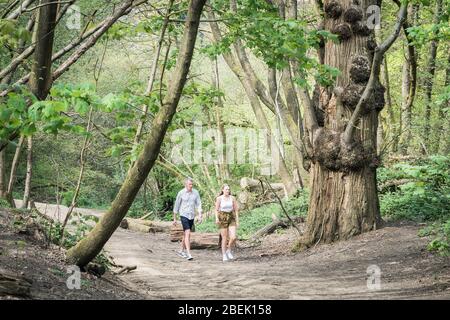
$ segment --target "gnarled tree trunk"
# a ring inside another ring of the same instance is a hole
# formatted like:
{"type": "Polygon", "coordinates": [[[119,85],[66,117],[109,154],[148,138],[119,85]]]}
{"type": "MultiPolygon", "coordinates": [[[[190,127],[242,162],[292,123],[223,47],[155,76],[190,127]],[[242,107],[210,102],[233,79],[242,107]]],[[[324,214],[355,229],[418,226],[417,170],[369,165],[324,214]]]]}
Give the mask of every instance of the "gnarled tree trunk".
{"type": "MultiPolygon", "coordinates": [[[[325,111],[324,125],[313,131],[312,147],[312,163],[310,183],[310,200],[306,231],[301,243],[308,246],[321,242],[325,243],[348,238],[361,233],[376,229],[382,221],[380,214],[376,183],[376,173],[377,159],[376,150],[378,114],[384,105],[384,89],[378,79],[382,56],[398,35],[401,25],[397,22],[395,32],[383,44],[375,49],[373,30],[367,28],[366,10],[368,6],[377,4],[376,0],[363,0],[357,5],[351,0],[324,1],[325,18],[324,23],[325,29],[337,34],[341,43],[327,41],[324,48],[324,63],[341,71],[334,88],[320,87],[315,104],[325,111]]],[[[403,22],[406,9],[402,8],[399,21],[403,22]]]]}

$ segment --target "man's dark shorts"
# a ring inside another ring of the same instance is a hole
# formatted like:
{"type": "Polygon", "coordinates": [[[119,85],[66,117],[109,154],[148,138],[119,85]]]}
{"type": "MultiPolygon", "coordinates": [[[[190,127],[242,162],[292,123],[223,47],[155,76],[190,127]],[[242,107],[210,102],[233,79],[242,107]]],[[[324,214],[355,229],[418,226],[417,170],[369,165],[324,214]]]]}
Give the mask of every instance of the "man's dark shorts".
{"type": "Polygon", "coordinates": [[[194,220],[195,219],[189,219],[183,216],[180,217],[180,218],[182,226],[184,231],[187,230],[191,230],[193,232],[195,231],[194,220]]]}

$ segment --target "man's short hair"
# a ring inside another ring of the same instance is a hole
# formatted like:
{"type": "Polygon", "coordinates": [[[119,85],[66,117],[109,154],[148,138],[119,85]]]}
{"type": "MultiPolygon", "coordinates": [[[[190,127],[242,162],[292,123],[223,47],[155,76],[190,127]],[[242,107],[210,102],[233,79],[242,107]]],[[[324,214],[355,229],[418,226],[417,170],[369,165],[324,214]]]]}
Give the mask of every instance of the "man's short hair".
{"type": "Polygon", "coordinates": [[[191,182],[193,183],[193,179],[191,177],[187,177],[185,180],[185,184],[190,181],[191,182]]]}

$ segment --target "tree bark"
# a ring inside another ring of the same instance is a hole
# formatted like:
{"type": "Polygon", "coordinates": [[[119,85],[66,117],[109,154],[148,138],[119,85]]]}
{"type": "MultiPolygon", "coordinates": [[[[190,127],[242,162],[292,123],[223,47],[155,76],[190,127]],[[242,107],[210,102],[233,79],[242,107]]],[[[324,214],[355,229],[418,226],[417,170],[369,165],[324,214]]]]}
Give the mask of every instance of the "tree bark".
{"type": "Polygon", "coordinates": [[[15,207],[15,203],[12,196],[14,184],[16,179],[16,174],[19,162],[24,140],[24,136],[22,134],[19,139],[11,166],[7,191],[7,195],[6,196],[10,203],[13,208],[15,207]]]}
{"type": "MultiPolygon", "coordinates": [[[[406,60],[403,66],[402,75],[402,99],[399,136],[401,137],[400,145],[401,149],[401,154],[406,155],[410,144],[412,140],[412,111],[416,93],[417,81],[417,56],[414,44],[411,38],[409,29],[410,25],[407,20],[402,27],[407,41],[406,54],[406,60]]],[[[408,9],[408,14],[413,26],[417,25],[418,16],[418,5],[411,5],[408,9]]]]}
{"type": "MultiPolygon", "coordinates": [[[[428,61],[427,72],[425,79],[425,121],[423,137],[423,144],[428,147],[430,143],[431,127],[432,95],[436,65],[436,60],[437,52],[439,41],[438,39],[432,39],[430,43],[430,48],[428,61]]],[[[434,19],[433,23],[438,24],[440,20],[442,13],[442,0],[436,0],[436,5],[434,19]]],[[[433,35],[437,37],[438,31],[434,31],[433,35]]],[[[422,150],[424,154],[427,150],[422,150]]]]}
{"type": "Polygon", "coordinates": [[[31,186],[32,173],[33,143],[33,139],[30,135],[27,139],[27,169],[25,183],[24,195],[23,199],[22,208],[24,209],[28,208],[29,200],[30,200],[31,186]]]}
{"type": "Polygon", "coordinates": [[[40,7],[38,13],[36,20],[36,24],[37,28],[33,40],[36,44],[30,78],[29,86],[34,95],[40,100],[45,100],[46,97],[52,85],[52,73],[51,69],[52,63],[52,55],[57,12],[58,4],[51,0],[42,0],[41,2],[44,6],[40,7]]]}
{"type": "MultiPolygon", "coordinates": [[[[351,5],[361,13],[359,20],[363,19],[368,6],[377,4],[376,0],[362,0],[358,5],[349,0],[338,1],[344,14],[335,20],[326,14],[324,24],[326,30],[332,30],[340,35],[340,44],[329,41],[325,44],[324,63],[342,71],[336,82],[334,89],[321,87],[318,99],[325,112],[324,125],[314,132],[312,142],[313,150],[310,186],[310,198],[306,230],[300,244],[308,247],[321,242],[326,243],[349,238],[361,233],[376,229],[382,221],[380,214],[376,182],[376,168],[378,161],[376,153],[378,114],[384,104],[384,90],[379,82],[380,67],[384,54],[398,36],[406,14],[406,7],[402,5],[394,32],[372,52],[368,48],[369,35],[350,32],[343,33],[353,23],[343,21],[351,5]],[[357,104],[352,102],[356,95],[357,104]]],[[[324,1],[325,6],[331,1],[324,1]]],[[[374,37],[372,30],[369,36],[374,37]]]]}
{"type": "Polygon", "coordinates": [[[110,208],[102,217],[91,232],[87,236],[68,251],[67,256],[68,261],[79,266],[83,266],[90,262],[102,249],[104,245],[115,231],[126,214],[142,184],[148,175],[156,160],[167,129],[176,111],[177,106],[180,99],[182,90],[186,81],[192,58],[202,10],[206,0],[191,0],[189,6],[182,43],[176,66],[168,88],[167,94],[159,111],[152,122],[151,131],[147,137],[142,152],[129,172],[124,182],[110,208]]]}
{"type": "MultiPolygon", "coordinates": [[[[389,73],[388,68],[388,62],[386,56],[384,60],[383,67],[384,85],[386,89],[386,102],[389,121],[391,124],[395,124],[395,117],[392,102],[389,73]]],[[[400,132],[399,128],[393,128],[391,127],[389,131],[387,129],[386,132],[388,132],[387,137],[389,137],[389,142],[387,143],[392,143],[392,151],[396,153],[398,149],[399,137],[399,132],[400,132]]]]}
{"type": "MultiPolygon", "coordinates": [[[[438,119],[436,127],[436,135],[434,141],[436,142],[435,153],[441,152],[443,154],[448,154],[450,151],[450,140],[448,138],[450,131],[450,124],[449,126],[450,121],[446,121],[450,112],[450,100],[447,100],[442,103],[442,105],[438,106],[438,119]],[[446,132],[445,124],[447,127],[447,139],[442,139],[442,136],[445,136],[445,130],[446,132]]],[[[449,53],[447,60],[446,72],[444,86],[446,87],[450,86],[450,55],[449,53]]]]}

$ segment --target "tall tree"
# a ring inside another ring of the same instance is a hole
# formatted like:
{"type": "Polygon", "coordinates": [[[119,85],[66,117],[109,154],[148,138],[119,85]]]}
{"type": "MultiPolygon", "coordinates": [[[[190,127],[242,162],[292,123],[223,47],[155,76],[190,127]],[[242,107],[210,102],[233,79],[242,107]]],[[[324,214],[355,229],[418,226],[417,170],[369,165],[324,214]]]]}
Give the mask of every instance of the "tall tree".
{"type": "MultiPolygon", "coordinates": [[[[423,136],[423,146],[422,151],[427,152],[424,146],[428,146],[430,142],[431,128],[432,95],[436,65],[436,59],[439,41],[437,37],[439,28],[438,30],[436,27],[436,31],[433,32],[433,38],[430,42],[430,46],[429,53],[428,62],[425,80],[425,120],[423,136]]],[[[436,25],[440,22],[442,13],[442,0],[436,0],[436,4],[434,17],[433,22],[436,25]]]]}
{"type": "Polygon", "coordinates": [[[349,0],[329,0],[322,3],[325,15],[323,26],[328,30],[338,35],[340,42],[326,41],[324,49],[324,64],[339,69],[341,73],[333,87],[322,87],[316,103],[326,112],[323,126],[319,126],[310,112],[307,121],[308,130],[312,136],[310,192],[310,198],[307,222],[307,229],[302,240],[302,245],[309,246],[321,242],[330,242],[341,239],[346,239],[357,234],[375,229],[381,222],[376,182],[376,169],[377,165],[376,144],[378,121],[378,114],[384,105],[384,89],[379,81],[380,66],[385,53],[397,38],[407,13],[407,2],[402,4],[394,31],[384,42],[374,48],[373,44],[374,32],[365,24],[372,21],[365,14],[369,6],[379,4],[376,0],[364,0],[356,2],[349,0]]]}
{"type": "Polygon", "coordinates": [[[84,266],[92,260],[101,250],[118,226],[126,214],[141,186],[144,182],[156,160],[167,129],[176,111],[177,106],[180,99],[182,90],[186,81],[192,58],[198,29],[200,22],[200,17],[206,0],[190,0],[185,25],[185,29],[176,66],[168,86],[167,94],[160,109],[153,120],[150,133],[148,134],[141,153],[131,169],[130,169],[124,182],[109,209],[102,217],[90,233],[67,252],[67,260],[79,266],[84,266]]]}

